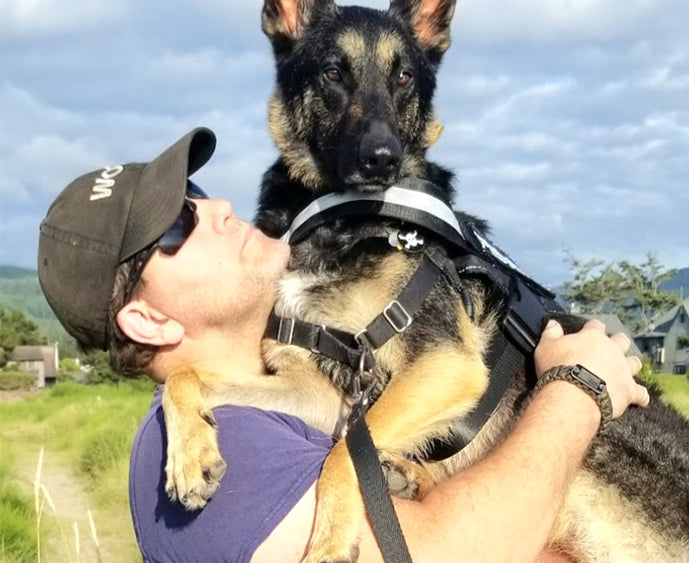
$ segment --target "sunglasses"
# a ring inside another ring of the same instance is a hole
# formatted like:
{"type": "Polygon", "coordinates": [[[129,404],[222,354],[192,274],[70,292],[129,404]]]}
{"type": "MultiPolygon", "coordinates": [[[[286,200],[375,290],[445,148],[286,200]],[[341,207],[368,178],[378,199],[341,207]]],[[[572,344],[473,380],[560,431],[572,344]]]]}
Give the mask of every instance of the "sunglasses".
{"type": "Polygon", "coordinates": [[[177,219],[160,238],[138,253],[139,254],[131,269],[124,295],[124,304],[129,301],[135,288],[141,277],[143,269],[158,248],[163,254],[171,256],[177,253],[192,233],[198,222],[196,211],[197,207],[193,200],[198,199],[210,199],[204,190],[188,179],[187,184],[187,190],[182,209],[177,219]]]}

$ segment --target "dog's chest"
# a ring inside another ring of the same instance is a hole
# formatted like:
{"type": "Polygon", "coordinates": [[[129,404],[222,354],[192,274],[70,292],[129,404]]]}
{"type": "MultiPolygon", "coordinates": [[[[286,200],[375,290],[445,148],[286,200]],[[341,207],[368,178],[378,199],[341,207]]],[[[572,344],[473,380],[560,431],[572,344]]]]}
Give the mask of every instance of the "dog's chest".
{"type": "Polygon", "coordinates": [[[322,286],[325,280],[317,274],[293,270],[287,272],[281,279],[279,283],[275,308],[277,314],[284,317],[290,317],[308,320],[314,316],[314,309],[312,296],[315,289],[322,286]]]}

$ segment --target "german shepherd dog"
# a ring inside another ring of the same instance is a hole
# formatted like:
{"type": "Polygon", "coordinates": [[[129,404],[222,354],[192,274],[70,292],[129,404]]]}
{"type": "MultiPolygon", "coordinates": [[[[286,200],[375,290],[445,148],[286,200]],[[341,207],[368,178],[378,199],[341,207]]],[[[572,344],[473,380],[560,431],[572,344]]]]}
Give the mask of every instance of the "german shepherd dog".
{"type": "MultiPolygon", "coordinates": [[[[432,183],[433,196],[452,202],[451,172],[426,160],[425,153],[439,134],[432,104],[438,66],[450,43],[450,24],[456,0],[392,0],[388,11],[336,6],[332,0],[265,0],[261,23],[274,48],[278,80],[270,105],[270,129],[281,154],[278,161],[264,174],[256,222],[268,235],[282,236],[298,213],[315,198],[334,191],[375,192],[409,177],[432,183]]],[[[526,375],[515,379],[489,422],[469,446],[445,462],[408,463],[409,456],[425,459],[431,439],[447,437],[452,426],[475,407],[490,380],[484,357],[505,304],[489,283],[476,279],[462,280],[462,290],[440,277],[409,328],[376,351],[375,366],[361,385],[371,387],[372,405],[365,418],[384,465],[404,474],[407,496],[421,497],[433,483],[475,462],[503,438],[525,403],[529,392],[526,375]],[[461,293],[470,295],[470,308],[461,293]]],[[[575,481],[551,537],[551,542],[578,561],[682,561],[689,552],[689,424],[655,398],[648,409],[633,409],[599,435],[575,481]]],[[[334,433],[352,405],[355,371],[336,362],[296,347],[265,340],[263,357],[273,374],[248,388],[245,381],[217,383],[211,375],[187,367],[169,376],[163,401],[168,429],[168,493],[190,508],[202,507],[217,486],[225,466],[218,452],[210,408],[223,403],[246,404],[289,412],[328,432],[334,433]]],[[[419,255],[400,252],[387,242],[387,232],[396,222],[382,219],[337,220],[320,228],[294,246],[290,265],[280,285],[276,313],[357,334],[399,293],[417,267],[419,255]]],[[[358,533],[365,513],[357,481],[345,444],[340,440],[326,460],[319,479],[316,521],[306,562],[356,561],[358,533]]],[[[438,252],[445,252],[442,243],[431,242],[438,252]]]]}

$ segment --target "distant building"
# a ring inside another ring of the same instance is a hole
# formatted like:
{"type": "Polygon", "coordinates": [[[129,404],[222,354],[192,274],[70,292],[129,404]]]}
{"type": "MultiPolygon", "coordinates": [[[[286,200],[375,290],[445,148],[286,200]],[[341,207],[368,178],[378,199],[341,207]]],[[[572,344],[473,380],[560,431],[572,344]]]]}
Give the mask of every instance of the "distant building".
{"type": "Polygon", "coordinates": [[[653,324],[652,329],[636,336],[635,341],[640,350],[650,358],[654,370],[667,373],[684,374],[689,373],[689,297],[679,304],[657,318],[653,324]]]}
{"type": "Polygon", "coordinates": [[[59,358],[58,357],[58,346],[56,342],[55,344],[43,346],[19,346],[15,347],[10,361],[14,363],[20,371],[33,372],[36,374],[36,388],[44,388],[55,384],[57,380],[59,358]]]}
{"type": "Polygon", "coordinates": [[[644,355],[642,351],[636,346],[634,336],[631,330],[626,327],[616,314],[600,313],[602,314],[582,314],[581,316],[587,319],[596,319],[604,323],[606,327],[606,334],[611,335],[619,333],[624,333],[631,341],[630,349],[627,354],[639,357],[644,355]]]}

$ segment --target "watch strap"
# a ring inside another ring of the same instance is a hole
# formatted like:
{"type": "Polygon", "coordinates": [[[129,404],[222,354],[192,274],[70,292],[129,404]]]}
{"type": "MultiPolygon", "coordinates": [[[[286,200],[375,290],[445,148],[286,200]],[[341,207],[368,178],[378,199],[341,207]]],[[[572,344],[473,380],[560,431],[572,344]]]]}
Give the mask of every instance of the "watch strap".
{"type": "Polygon", "coordinates": [[[546,370],[538,380],[534,390],[535,392],[541,389],[550,382],[558,380],[562,381],[566,381],[575,385],[584,391],[595,400],[599,407],[601,412],[601,420],[599,432],[605,429],[613,419],[612,414],[613,413],[612,404],[608,393],[606,384],[603,380],[580,364],[575,365],[562,365],[553,367],[546,370]]]}

